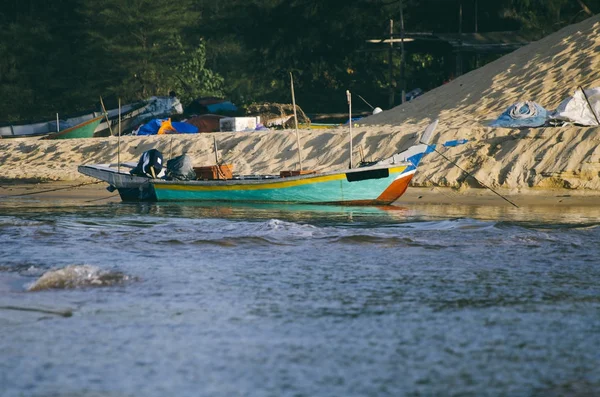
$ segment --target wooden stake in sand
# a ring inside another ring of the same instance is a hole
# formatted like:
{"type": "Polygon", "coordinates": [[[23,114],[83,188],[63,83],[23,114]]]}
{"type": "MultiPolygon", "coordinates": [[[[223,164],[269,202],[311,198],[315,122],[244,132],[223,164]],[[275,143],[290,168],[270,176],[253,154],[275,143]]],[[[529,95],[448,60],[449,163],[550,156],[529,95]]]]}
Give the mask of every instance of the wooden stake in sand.
{"type": "Polygon", "coordinates": [[[110,133],[111,136],[113,136],[111,125],[108,114],[106,110],[101,96],[100,97],[100,101],[103,112],[105,115],[105,116],[110,133]]]}
{"type": "Polygon", "coordinates": [[[294,91],[293,76],[291,71],[290,73],[291,87],[291,91],[293,106],[295,125],[295,130],[297,143],[298,153],[299,165],[299,169],[301,172],[303,168],[302,164],[302,160],[300,142],[298,129],[297,110],[296,112],[295,96],[294,91]]]}
{"type": "Polygon", "coordinates": [[[221,163],[219,159],[218,151],[218,147],[216,139],[216,138],[213,134],[213,144],[215,156],[216,176],[217,179],[227,179],[227,178],[221,168],[221,163]]]}
{"type": "Polygon", "coordinates": [[[60,114],[56,113],[57,127],[57,132],[60,132],[59,121],[59,115],[60,114]]]}
{"type": "Polygon", "coordinates": [[[394,30],[393,25],[393,21],[391,18],[389,22],[391,27],[389,27],[390,33],[388,58],[389,68],[389,88],[388,86],[389,92],[389,107],[390,109],[394,107],[395,97],[394,93],[393,74],[393,57],[394,53],[393,42],[393,32],[394,30]]]}
{"type": "Polygon", "coordinates": [[[359,150],[361,161],[361,163],[364,163],[365,159],[364,161],[364,153],[362,145],[359,145],[359,150]]]}
{"type": "Polygon", "coordinates": [[[120,147],[121,127],[121,100],[119,97],[118,102],[118,147],[117,154],[118,158],[117,160],[118,168],[118,172],[120,172],[120,147]]]}
{"type": "Polygon", "coordinates": [[[406,101],[406,85],[405,66],[405,62],[406,56],[405,58],[404,37],[404,26],[403,5],[403,1],[401,0],[400,5],[400,33],[401,41],[400,39],[401,53],[400,75],[401,83],[401,96],[402,94],[401,102],[403,105],[406,101]]]}
{"type": "Polygon", "coordinates": [[[349,90],[346,91],[348,105],[349,107],[349,123],[350,143],[350,163],[349,168],[352,169],[353,167],[353,161],[352,156],[353,148],[353,144],[352,123],[352,109],[351,98],[351,94],[349,90]]]}
{"type": "Polygon", "coordinates": [[[213,143],[215,158],[215,163],[218,167],[219,164],[218,153],[218,148],[216,138],[213,134],[213,143]]]}

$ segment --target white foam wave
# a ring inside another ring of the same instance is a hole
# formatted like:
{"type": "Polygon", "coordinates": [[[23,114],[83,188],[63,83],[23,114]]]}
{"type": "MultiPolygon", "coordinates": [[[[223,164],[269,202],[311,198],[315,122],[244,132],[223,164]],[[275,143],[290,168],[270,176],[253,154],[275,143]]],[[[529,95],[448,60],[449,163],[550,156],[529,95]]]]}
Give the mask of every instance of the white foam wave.
{"type": "Polygon", "coordinates": [[[70,265],[63,268],[49,270],[33,283],[27,286],[27,291],[38,291],[50,289],[67,289],[90,286],[108,286],[120,283],[129,280],[129,276],[119,272],[114,272],[106,271],[94,266],[88,265],[70,265]]]}

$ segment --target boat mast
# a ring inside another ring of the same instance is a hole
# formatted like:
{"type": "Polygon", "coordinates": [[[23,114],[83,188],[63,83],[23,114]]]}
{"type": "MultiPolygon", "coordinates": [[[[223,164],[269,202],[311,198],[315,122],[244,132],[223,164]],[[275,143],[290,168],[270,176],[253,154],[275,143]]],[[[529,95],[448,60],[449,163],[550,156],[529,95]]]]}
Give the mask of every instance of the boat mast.
{"type": "Polygon", "coordinates": [[[102,109],[106,119],[109,130],[111,136],[114,136],[111,126],[111,122],[109,118],[108,112],[107,112],[105,107],[101,95],[100,97],[100,101],[102,109]]]}
{"type": "Polygon", "coordinates": [[[301,172],[303,168],[302,164],[302,160],[300,142],[298,128],[298,123],[296,107],[294,90],[293,77],[292,72],[290,72],[291,90],[292,99],[295,124],[295,130],[298,152],[299,169],[301,172]]]}
{"type": "Polygon", "coordinates": [[[118,172],[120,172],[120,148],[121,128],[121,98],[119,98],[118,101],[118,148],[117,152],[118,160],[118,172]]]}
{"type": "Polygon", "coordinates": [[[349,90],[346,90],[347,99],[349,108],[349,123],[350,143],[350,167],[348,168],[352,169],[353,167],[352,150],[353,152],[353,144],[352,123],[352,109],[351,98],[351,94],[349,90]]]}

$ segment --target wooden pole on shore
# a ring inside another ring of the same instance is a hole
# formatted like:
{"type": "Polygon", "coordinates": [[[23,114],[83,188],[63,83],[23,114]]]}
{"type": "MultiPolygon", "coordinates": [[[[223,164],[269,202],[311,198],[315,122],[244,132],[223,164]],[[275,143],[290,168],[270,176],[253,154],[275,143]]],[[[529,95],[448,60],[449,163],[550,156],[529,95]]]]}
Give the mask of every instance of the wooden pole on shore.
{"type": "Polygon", "coordinates": [[[218,147],[216,139],[216,138],[213,134],[213,145],[215,157],[215,163],[218,167],[219,163],[218,152],[218,147]]]}
{"type": "Polygon", "coordinates": [[[118,172],[120,172],[120,147],[121,127],[121,100],[119,97],[118,102],[118,149],[117,153],[118,157],[118,172]]]}
{"type": "Polygon", "coordinates": [[[218,148],[218,147],[215,135],[213,135],[213,145],[215,157],[215,159],[216,175],[217,179],[221,179],[222,173],[221,168],[219,163],[218,148]]]}
{"type": "Polygon", "coordinates": [[[394,50],[393,43],[393,38],[394,32],[393,21],[391,18],[389,22],[390,37],[389,44],[390,44],[389,49],[388,55],[389,71],[389,107],[390,109],[394,107],[395,99],[393,76],[393,54],[394,50]]]}
{"type": "Polygon", "coordinates": [[[295,130],[298,152],[299,168],[301,172],[303,168],[302,163],[301,149],[299,135],[298,127],[298,123],[296,107],[294,90],[293,77],[292,72],[290,72],[291,90],[292,99],[295,124],[295,130]]]}
{"type": "Polygon", "coordinates": [[[104,112],[108,127],[109,127],[109,131],[111,136],[113,136],[111,125],[108,115],[101,96],[100,97],[100,101],[103,112],[104,112]]]}
{"type": "Polygon", "coordinates": [[[405,64],[406,56],[405,58],[404,37],[404,26],[403,5],[403,1],[401,0],[400,5],[400,28],[401,40],[400,44],[401,48],[401,61],[400,68],[401,90],[401,96],[402,94],[401,102],[403,105],[406,101],[406,81],[405,64]]]}
{"type": "Polygon", "coordinates": [[[348,168],[352,169],[353,167],[353,160],[352,155],[353,147],[353,143],[352,122],[352,109],[351,98],[351,94],[349,90],[346,90],[347,99],[349,108],[349,123],[350,143],[350,167],[348,168]]]}
{"type": "Polygon", "coordinates": [[[59,115],[60,114],[56,113],[57,127],[57,132],[60,132],[59,119],[59,115]]]}

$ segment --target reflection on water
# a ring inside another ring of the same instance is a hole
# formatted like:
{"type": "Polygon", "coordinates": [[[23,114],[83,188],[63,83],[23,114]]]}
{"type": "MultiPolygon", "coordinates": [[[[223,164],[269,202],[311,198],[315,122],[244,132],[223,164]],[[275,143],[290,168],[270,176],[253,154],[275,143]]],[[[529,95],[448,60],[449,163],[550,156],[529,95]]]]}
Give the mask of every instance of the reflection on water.
{"type": "Polygon", "coordinates": [[[157,396],[308,395],[313,396],[418,395],[544,395],[576,389],[592,395],[600,390],[600,357],[596,352],[600,341],[600,210],[593,207],[576,208],[434,205],[367,207],[206,203],[199,204],[49,203],[34,200],[0,203],[0,353],[0,382],[4,395],[132,395],[157,396]],[[64,269],[92,269],[94,274],[128,276],[136,282],[118,282],[98,288],[83,287],[26,292],[27,286],[45,274],[59,274],[64,269]]]}
{"type": "MultiPolygon", "coordinates": [[[[352,221],[356,218],[360,220],[399,221],[468,218],[482,220],[496,220],[508,222],[530,222],[534,224],[594,224],[600,220],[600,206],[572,206],[527,205],[516,208],[506,205],[428,204],[397,204],[385,206],[347,206],[296,204],[206,202],[158,203],[131,203],[113,202],[106,204],[99,204],[92,200],[82,203],[88,213],[94,213],[96,207],[101,215],[116,216],[131,214],[183,217],[213,217],[233,219],[264,219],[273,218],[303,221],[317,220],[332,221],[352,221]]],[[[8,200],[0,204],[0,213],[18,209],[22,212],[35,212],[48,207],[48,201],[33,199],[8,200]]],[[[52,210],[66,213],[78,213],[82,207],[81,201],[71,202],[67,200],[51,201],[52,210]]]]}
{"type": "Polygon", "coordinates": [[[585,223],[596,224],[600,219],[600,206],[596,207],[586,206],[570,206],[560,207],[529,205],[518,208],[510,207],[505,205],[501,206],[450,205],[426,205],[411,206],[412,211],[417,211],[430,217],[449,218],[468,218],[484,220],[498,220],[510,222],[529,222],[540,225],[547,224],[580,224],[585,223]]]}
{"type": "Polygon", "coordinates": [[[132,204],[142,213],[158,215],[192,217],[198,216],[203,217],[211,216],[229,218],[253,218],[257,219],[276,218],[292,220],[328,219],[338,220],[358,218],[386,221],[408,221],[412,219],[425,220],[456,218],[467,218],[483,220],[499,220],[513,222],[555,223],[562,224],[594,223],[600,221],[600,206],[596,207],[585,206],[579,207],[569,207],[525,206],[517,209],[509,206],[435,205],[429,204],[404,206],[394,205],[373,207],[369,206],[341,206],[289,204],[285,205],[269,204],[217,203],[193,203],[147,204],[132,204]]]}

